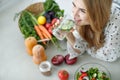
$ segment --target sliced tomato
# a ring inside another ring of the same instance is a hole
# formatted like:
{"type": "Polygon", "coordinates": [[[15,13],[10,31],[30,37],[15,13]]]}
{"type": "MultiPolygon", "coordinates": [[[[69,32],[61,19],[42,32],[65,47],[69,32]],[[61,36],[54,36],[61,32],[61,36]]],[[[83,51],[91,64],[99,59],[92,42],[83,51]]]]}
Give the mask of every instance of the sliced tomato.
{"type": "Polygon", "coordinates": [[[79,78],[79,80],[83,80],[84,77],[88,75],[87,74],[85,71],[84,74],[83,72],[79,78]]]}
{"type": "Polygon", "coordinates": [[[80,80],[84,80],[81,78],[77,79],[80,80]]]}

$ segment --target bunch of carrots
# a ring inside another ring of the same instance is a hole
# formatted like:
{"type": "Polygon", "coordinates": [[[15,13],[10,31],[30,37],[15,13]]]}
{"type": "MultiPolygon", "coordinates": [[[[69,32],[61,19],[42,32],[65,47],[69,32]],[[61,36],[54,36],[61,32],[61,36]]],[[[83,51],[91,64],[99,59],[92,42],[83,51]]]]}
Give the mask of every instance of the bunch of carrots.
{"type": "MultiPolygon", "coordinates": [[[[34,28],[41,39],[41,40],[44,39],[48,39],[52,40],[52,36],[51,35],[43,25],[35,25],[34,28]]],[[[42,41],[44,42],[42,43],[46,45],[46,42],[42,41]]]]}
{"type": "MultiPolygon", "coordinates": [[[[25,11],[27,14],[31,16],[31,20],[34,26],[34,28],[41,40],[46,39],[50,39],[52,42],[52,36],[43,25],[40,25],[37,21],[37,20],[34,16],[34,15],[27,11],[25,11]]],[[[46,45],[46,42],[44,40],[43,43],[44,44],[46,45]]]]}

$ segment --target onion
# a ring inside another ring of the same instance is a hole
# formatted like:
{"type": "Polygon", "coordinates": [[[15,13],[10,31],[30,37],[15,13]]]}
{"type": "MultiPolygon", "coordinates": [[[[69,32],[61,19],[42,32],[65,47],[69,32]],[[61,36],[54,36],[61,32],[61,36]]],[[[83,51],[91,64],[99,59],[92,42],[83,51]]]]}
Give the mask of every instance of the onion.
{"type": "Polygon", "coordinates": [[[79,72],[84,73],[88,72],[86,71],[88,70],[82,70],[79,72]]]}
{"type": "Polygon", "coordinates": [[[62,62],[63,64],[64,58],[65,57],[61,55],[58,55],[54,56],[51,60],[52,64],[55,65],[60,65],[62,62]]]}
{"type": "Polygon", "coordinates": [[[66,64],[71,65],[77,62],[77,57],[73,58],[74,59],[69,59],[70,55],[68,53],[65,57],[65,60],[66,64]]]}

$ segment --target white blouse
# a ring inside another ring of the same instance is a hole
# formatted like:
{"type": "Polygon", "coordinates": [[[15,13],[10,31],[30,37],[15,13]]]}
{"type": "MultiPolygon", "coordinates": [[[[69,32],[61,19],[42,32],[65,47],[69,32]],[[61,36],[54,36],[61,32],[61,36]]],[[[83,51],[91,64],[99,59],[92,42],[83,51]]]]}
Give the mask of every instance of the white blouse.
{"type": "Polygon", "coordinates": [[[94,51],[94,47],[92,48],[88,48],[87,46],[87,42],[84,40],[82,38],[76,30],[73,31],[73,34],[75,38],[75,43],[72,49],[71,45],[67,42],[67,50],[70,55],[70,59],[78,56],[84,53],[85,53],[85,51],[93,57],[98,58],[98,59],[111,62],[117,60],[117,59],[120,55],[120,5],[116,4],[117,3],[112,3],[111,13],[109,21],[107,24],[107,25],[104,31],[105,38],[105,42],[103,46],[104,47],[102,47],[95,52],[94,51]],[[78,49],[82,52],[79,54],[74,51],[73,48],[78,49]]]}

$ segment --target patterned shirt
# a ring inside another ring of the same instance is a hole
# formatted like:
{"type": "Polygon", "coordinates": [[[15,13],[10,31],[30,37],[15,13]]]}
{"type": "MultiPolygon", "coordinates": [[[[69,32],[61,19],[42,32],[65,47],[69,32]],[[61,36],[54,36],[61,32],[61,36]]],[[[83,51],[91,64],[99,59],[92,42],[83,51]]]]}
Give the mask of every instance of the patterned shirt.
{"type": "Polygon", "coordinates": [[[94,51],[94,47],[90,48],[87,47],[87,42],[84,40],[82,38],[76,30],[73,31],[73,34],[75,38],[75,43],[73,47],[73,48],[78,49],[79,49],[81,53],[79,54],[74,51],[69,43],[67,41],[67,48],[69,55],[70,53],[70,58],[73,58],[78,56],[79,55],[83,54],[85,51],[93,57],[97,58],[102,60],[111,62],[117,60],[118,57],[120,57],[120,5],[117,5],[119,4],[113,2],[112,5],[111,11],[110,18],[104,30],[105,39],[105,43],[104,43],[103,47],[100,48],[96,51],[94,51]]]}

